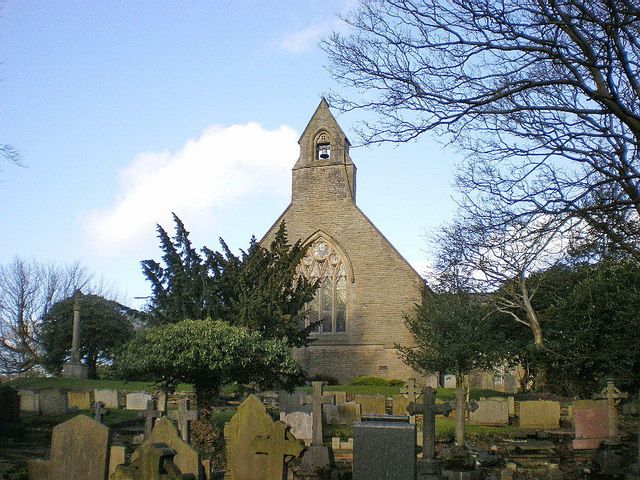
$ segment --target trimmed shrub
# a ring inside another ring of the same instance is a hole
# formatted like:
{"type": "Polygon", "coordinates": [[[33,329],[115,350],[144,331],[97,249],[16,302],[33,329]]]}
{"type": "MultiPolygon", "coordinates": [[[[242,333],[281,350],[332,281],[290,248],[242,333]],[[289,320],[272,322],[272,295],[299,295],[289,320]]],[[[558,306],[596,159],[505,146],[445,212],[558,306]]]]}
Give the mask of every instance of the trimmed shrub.
{"type": "Polygon", "coordinates": [[[379,377],[371,376],[357,376],[352,379],[351,385],[358,385],[381,386],[403,386],[405,382],[400,379],[387,379],[379,377]]]}

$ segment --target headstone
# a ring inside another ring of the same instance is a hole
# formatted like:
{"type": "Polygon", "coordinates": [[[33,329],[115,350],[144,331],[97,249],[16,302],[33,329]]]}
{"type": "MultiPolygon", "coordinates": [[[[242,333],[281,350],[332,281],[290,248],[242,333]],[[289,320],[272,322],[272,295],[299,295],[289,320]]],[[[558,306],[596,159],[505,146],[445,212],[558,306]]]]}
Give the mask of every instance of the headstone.
{"type": "Polygon", "coordinates": [[[479,409],[479,405],[474,399],[469,402],[466,401],[466,393],[464,388],[456,388],[456,399],[455,403],[456,407],[455,411],[456,415],[455,436],[455,445],[458,447],[463,447],[464,443],[464,428],[467,412],[471,414],[479,409]]]}
{"type": "Polygon", "coordinates": [[[386,397],[379,395],[356,395],[354,399],[355,402],[361,405],[361,409],[362,415],[382,415],[386,414],[386,397]]]}
{"type": "Polygon", "coordinates": [[[296,439],[303,440],[306,445],[310,445],[312,440],[313,424],[312,415],[301,412],[293,412],[289,414],[280,413],[280,420],[291,428],[289,429],[296,439]]]}
{"type": "Polygon", "coordinates": [[[343,404],[347,402],[347,396],[346,392],[342,391],[333,391],[329,392],[326,392],[332,394],[334,397],[334,404],[337,405],[343,404]]]}
{"type": "Polygon", "coordinates": [[[107,409],[119,409],[118,390],[101,389],[94,389],[94,402],[102,402],[107,409]]]}
{"type": "Polygon", "coordinates": [[[265,476],[265,480],[282,480],[285,476],[287,463],[297,457],[304,450],[304,445],[301,441],[296,439],[288,430],[287,425],[279,421],[275,421],[270,427],[267,435],[254,438],[251,443],[254,453],[267,456],[267,462],[265,476]]]}
{"type": "MultiPolygon", "coordinates": [[[[409,378],[399,393],[410,403],[416,403],[419,399],[422,393],[418,384],[415,378],[409,378]]],[[[401,415],[405,415],[405,413],[401,413],[401,415]]]]}
{"type": "Polygon", "coordinates": [[[573,450],[594,450],[598,448],[603,440],[607,437],[607,406],[606,401],[583,401],[572,404],[575,438],[572,443],[573,450]]]}
{"type": "Polygon", "coordinates": [[[112,445],[110,449],[109,463],[108,478],[111,478],[111,475],[115,472],[117,465],[122,465],[126,463],[127,453],[127,448],[123,445],[112,445]]]}
{"type": "Polygon", "coordinates": [[[178,401],[178,409],[177,416],[178,428],[183,440],[189,444],[190,438],[190,422],[198,419],[198,410],[189,410],[189,399],[183,398],[178,401]]]}
{"type": "Polygon", "coordinates": [[[328,425],[350,425],[353,423],[361,420],[361,406],[354,402],[348,402],[337,405],[325,405],[324,410],[325,420],[328,425]]]}
{"type": "Polygon", "coordinates": [[[607,386],[594,398],[606,399],[607,405],[607,435],[606,442],[610,444],[615,444],[619,442],[618,419],[616,405],[623,399],[628,397],[627,393],[622,393],[614,384],[614,380],[607,380],[607,386]]]}
{"type": "Polygon", "coordinates": [[[48,473],[46,477],[39,477],[51,480],[85,480],[90,479],[105,480],[108,474],[110,447],[110,430],[105,426],[98,423],[84,415],[78,415],[68,421],[53,427],[49,460],[42,465],[35,462],[33,468],[40,470],[46,470],[48,473]]]}
{"type": "Polygon", "coordinates": [[[139,412],[139,416],[145,418],[144,435],[145,440],[148,438],[153,428],[154,424],[156,418],[160,418],[162,416],[162,412],[160,412],[154,408],[154,401],[151,397],[147,402],[147,405],[144,411],[139,412]]]}
{"type": "Polygon", "coordinates": [[[20,399],[19,407],[21,412],[32,413],[40,414],[40,409],[39,394],[31,390],[20,389],[18,392],[20,399]]]}
{"type": "Polygon", "coordinates": [[[134,392],[126,395],[126,410],[137,410],[141,411],[147,409],[147,402],[153,397],[149,394],[144,392],[134,392]]]}
{"type": "Polygon", "coordinates": [[[173,463],[179,468],[182,474],[190,474],[194,475],[196,479],[200,480],[204,479],[204,472],[200,460],[199,454],[188,444],[182,440],[176,428],[171,421],[166,417],[162,417],[156,423],[153,429],[138,451],[134,452],[131,457],[132,464],[141,454],[145,447],[155,444],[164,444],[174,451],[173,463]]]}
{"type": "Polygon", "coordinates": [[[489,399],[484,399],[477,401],[478,408],[474,412],[470,412],[469,417],[469,424],[489,426],[507,426],[509,422],[509,402],[505,400],[489,399]]]}
{"type": "Polygon", "coordinates": [[[67,413],[68,410],[67,405],[67,395],[63,391],[56,389],[46,389],[40,390],[39,395],[40,411],[42,415],[49,416],[63,415],[67,413]]]}
{"type": "Polygon", "coordinates": [[[311,395],[307,395],[301,398],[301,403],[313,406],[312,407],[312,421],[313,427],[312,440],[311,445],[323,445],[322,432],[322,423],[323,417],[322,413],[323,405],[332,404],[334,403],[334,397],[331,395],[323,395],[322,390],[323,382],[314,382],[312,384],[313,391],[311,395]]]}
{"type": "Polygon", "coordinates": [[[519,426],[522,428],[541,429],[555,429],[559,428],[560,414],[560,403],[556,401],[539,400],[533,401],[520,401],[520,422],[519,426]]]}
{"type": "Polygon", "coordinates": [[[135,459],[128,465],[118,465],[109,480],[184,480],[198,478],[190,474],[183,474],[175,462],[176,452],[167,445],[163,443],[145,443],[137,450],[135,459]]]}
{"type": "Polygon", "coordinates": [[[75,408],[79,410],[90,410],[90,396],[89,392],[81,391],[67,391],[67,401],[69,409],[75,408]]]}
{"type": "Polygon", "coordinates": [[[266,413],[266,409],[256,396],[250,395],[238,408],[236,413],[224,427],[224,438],[226,443],[227,475],[226,480],[266,480],[267,456],[256,453],[252,448],[251,444],[255,438],[268,436],[273,421],[270,416],[266,413]]]}
{"type": "Polygon", "coordinates": [[[312,410],[311,405],[304,405],[300,402],[302,397],[306,396],[305,390],[300,389],[290,393],[283,391],[278,391],[278,403],[280,412],[287,414],[295,411],[299,411],[307,413],[311,413],[312,410]]]}
{"type": "Polygon", "coordinates": [[[435,393],[432,387],[428,386],[423,390],[422,400],[422,404],[411,403],[408,408],[409,415],[423,414],[423,458],[416,465],[418,478],[437,478],[440,474],[440,466],[435,454],[435,419],[436,415],[447,415],[456,408],[449,403],[440,404],[436,404],[435,393]]]}
{"type": "Polygon", "coordinates": [[[91,407],[91,412],[94,416],[94,420],[99,423],[103,423],[103,416],[107,414],[108,410],[105,408],[104,403],[100,402],[95,402],[91,407]]]}
{"type": "Polygon", "coordinates": [[[456,376],[452,374],[446,374],[444,377],[444,388],[456,388],[457,381],[456,380],[456,376]]]}
{"type": "Polygon", "coordinates": [[[169,396],[167,392],[163,390],[161,390],[156,393],[157,399],[157,410],[166,414],[168,410],[168,396],[169,396]]]}
{"type": "MultiPolygon", "coordinates": [[[[392,407],[392,414],[396,416],[401,415],[407,415],[407,411],[406,409],[411,402],[401,394],[393,396],[392,407]]],[[[415,402],[415,400],[412,401],[415,402]]]]}
{"type": "Polygon", "coordinates": [[[415,424],[407,423],[367,421],[355,423],[353,427],[353,479],[366,479],[405,480],[415,478],[416,436],[415,424]]]}

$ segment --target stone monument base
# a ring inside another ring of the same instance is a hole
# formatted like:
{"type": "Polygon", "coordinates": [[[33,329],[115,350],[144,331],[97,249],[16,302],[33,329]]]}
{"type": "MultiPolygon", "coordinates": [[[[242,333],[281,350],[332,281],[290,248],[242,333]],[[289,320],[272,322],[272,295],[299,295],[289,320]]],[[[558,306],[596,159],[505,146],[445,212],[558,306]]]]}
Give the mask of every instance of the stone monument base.
{"type": "Polygon", "coordinates": [[[81,363],[68,363],[63,365],[62,373],[62,377],[71,378],[88,378],[88,367],[81,363]]]}
{"type": "Polygon", "coordinates": [[[312,445],[303,454],[300,465],[296,473],[296,478],[308,480],[319,479],[321,475],[326,475],[333,471],[335,465],[332,451],[330,448],[323,445],[312,445]]]}

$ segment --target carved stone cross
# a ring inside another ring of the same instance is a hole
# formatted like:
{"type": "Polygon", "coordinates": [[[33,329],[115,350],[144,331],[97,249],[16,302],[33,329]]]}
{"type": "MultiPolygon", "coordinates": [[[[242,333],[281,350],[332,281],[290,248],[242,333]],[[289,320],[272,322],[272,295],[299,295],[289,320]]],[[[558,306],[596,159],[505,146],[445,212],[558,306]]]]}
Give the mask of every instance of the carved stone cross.
{"type": "Polygon", "coordinates": [[[334,404],[336,398],[332,395],[322,395],[323,381],[318,381],[316,382],[312,382],[313,391],[312,395],[307,395],[301,396],[300,400],[302,405],[312,404],[312,440],[311,445],[323,445],[322,434],[322,406],[326,404],[334,404]]]}
{"type": "Polygon", "coordinates": [[[303,442],[294,438],[288,431],[288,426],[280,421],[276,421],[270,426],[269,431],[266,437],[258,436],[251,443],[251,447],[256,454],[268,454],[266,475],[264,477],[265,480],[282,480],[284,477],[284,469],[286,463],[299,455],[304,448],[303,442]]]}
{"type": "Polygon", "coordinates": [[[403,387],[403,388],[400,392],[408,401],[410,403],[415,403],[419,398],[422,394],[418,386],[415,378],[409,378],[407,382],[403,387]]]}
{"type": "Polygon", "coordinates": [[[616,404],[620,402],[623,399],[628,398],[627,394],[620,391],[614,384],[613,380],[609,379],[607,382],[607,387],[603,389],[600,393],[594,396],[595,398],[607,400],[607,441],[610,443],[617,443],[619,439],[616,404]]]}
{"type": "Polygon", "coordinates": [[[435,399],[435,393],[432,387],[428,386],[423,389],[422,400],[422,404],[410,403],[407,408],[410,415],[423,414],[423,459],[418,465],[418,478],[430,478],[426,475],[439,475],[440,469],[435,456],[435,419],[436,415],[442,415],[447,416],[456,408],[449,403],[440,404],[436,404],[435,399]]]}
{"type": "Polygon", "coordinates": [[[97,422],[102,423],[103,417],[103,415],[107,414],[107,410],[104,403],[100,401],[96,402],[92,405],[91,410],[94,415],[94,420],[97,422]]]}
{"type": "Polygon", "coordinates": [[[185,442],[189,443],[190,435],[190,427],[189,422],[198,419],[198,410],[189,410],[189,401],[186,397],[177,401],[178,407],[178,414],[177,416],[178,428],[181,434],[182,438],[185,442]]]}
{"type": "Polygon", "coordinates": [[[154,400],[150,398],[147,402],[146,410],[139,412],[139,416],[145,418],[144,438],[146,439],[150,433],[153,428],[154,422],[156,418],[160,418],[162,416],[162,412],[154,409],[154,400]]]}

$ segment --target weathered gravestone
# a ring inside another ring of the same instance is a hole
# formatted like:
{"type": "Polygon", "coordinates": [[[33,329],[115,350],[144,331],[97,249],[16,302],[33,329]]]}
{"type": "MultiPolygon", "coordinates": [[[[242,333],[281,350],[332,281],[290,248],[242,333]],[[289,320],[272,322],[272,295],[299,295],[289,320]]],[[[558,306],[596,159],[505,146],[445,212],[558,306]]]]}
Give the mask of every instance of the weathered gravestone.
{"type": "Polygon", "coordinates": [[[154,427],[139,449],[131,455],[131,464],[137,463],[145,449],[154,444],[163,444],[169,447],[174,453],[172,461],[179,469],[181,474],[185,475],[190,474],[199,480],[204,479],[204,470],[201,463],[199,454],[187,443],[182,439],[177,429],[171,421],[166,417],[162,417],[156,422],[154,427]]]}
{"type": "Polygon", "coordinates": [[[456,414],[455,439],[455,445],[458,447],[463,447],[464,443],[464,428],[467,411],[470,414],[478,410],[479,406],[476,400],[466,401],[466,393],[464,388],[456,388],[455,412],[456,414]]]}
{"type": "Polygon", "coordinates": [[[296,438],[304,441],[306,445],[310,445],[312,440],[313,424],[312,415],[302,412],[293,412],[289,414],[280,413],[280,420],[290,427],[290,431],[296,438]]]}
{"type": "Polygon", "coordinates": [[[39,391],[40,414],[47,416],[65,415],[68,412],[67,399],[66,393],[57,389],[44,389],[39,391]]]}
{"type": "Polygon", "coordinates": [[[108,473],[111,435],[109,428],[96,422],[85,415],[78,415],[70,420],[54,427],[52,433],[50,456],[48,461],[31,461],[29,465],[30,480],[106,480],[108,473]]]}
{"type": "Polygon", "coordinates": [[[574,450],[596,450],[600,445],[601,441],[605,439],[607,435],[607,405],[606,401],[594,401],[588,400],[573,403],[572,408],[573,420],[575,435],[572,445],[574,450]]]}
{"type": "Polygon", "coordinates": [[[478,408],[469,414],[469,424],[489,426],[506,426],[509,422],[509,402],[505,400],[489,399],[481,399],[477,401],[478,408]]]}
{"type": "Polygon", "coordinates": [[[280,480],[285,478],[286,470],[286,463],[300,455],[304,448],[304,445],[301,440],[297,440],[288,430],[287,425],[279,421],[275,421],[270,427],[267,436],[259,436],[253,439],[251,443],[252,450],[257,454],[267,455],[267,462],[265,476],[266,480],[280,480]]]}
{"type": "Polygon", "coordinates": [[[105,408],[110,409],[119,409],[118,390],[100,389],[94,389],[94,402],[102,402],[105,408]]]}
{"type": "Polygon", "coordinates": [[[334,461],[333,454],[329,447],[323,446],[322,424],[323,416],[322,411],[324,405],[333,405],[335,398],[331,395],[323,395],[323,382],[312,382],[313,391],[311,395],[307,395],[300,400],[304,403],[312,405],[312,439],[311,446],[305,452],[302,458],[298,472],[301,477],[310,479],[314,478],[318,478],[318,472],[326,472],[334,467],[334,461]]]}
{"type": "MultiPolygon", "coordinates": [[[[406,410],[408,406],[411,402],[401,394],[393,396],[392,405],[392,415],[397,416],[403,415],[407,415],[407,410],[406,410]]],[[[412,401],[415,402],[415,400],[412,401]]]]}
{"type": "Polygon", "coordinates": [[[618,417],[616,405],[623,399],[629,398],[627,394],[622,392],[614,385],[614,380],[607,380],[607,386],[598,394],[593,397],[606,400],[607,408],[607,435],[606,442],[610,444],[615,444],[619,443],[618,417]]]}
{"type": "Polygon", "coordinates": [[[279,411],[287,414],[295,411],[299,411],[307,413],[311,413],[311,406],[302,404],[301,400],[306,394],[303,389],[297,389],[293,393],[289,393],[283,390],[278,392],[278,403],[279,411]]]}
{"type": "Polygon", "coordinates": [[[334,396],[334,404],[337,405],[343,404],[347,402],[347,396],[346,392],[342,391],[333,391],[331,392],[327,392],[334,396]]]}
{"type": "Polygon", "coordinates": [[[330,425],[350,425],[361,420],[361,406],[354,402],[347,402],[342,404],[334,405],[329,404],[324,406],[324,410],[325,422],[330,425]]]}
{"type": "Polygon", "coordinates": [[[353,424],[353,480],[380,479],[395,480],[415,479],[416,437],[416,425],[409,422],[363,421],[353,424]]]}
{"type": "Polygon", "coordinates": [[[175,451],[163,443],[156,443],[146,444],[146,443],[137,450],[137,457],[128,465],[118,465],[109,480],[192,480],[198,477],[188,474],[183,474],[175,463],[175,451]]]}
{"type": "Polygon", "coordinates": [[[555,429],[559,428],[560,414],[560,403],[556,401],[540,400],[520,402],[519,424],[521,428],[542,429],[555,429]]]}
{"type": "Polygon", "coordinates": [[[20,398],[19,408],[21,412],[32,413],[40,414],[40,400],[38,392],[22,389],[17,392],[20,398]]]}
{"type": "Polygon", "coordinates": [[[354,399],[355,402],[361,405],[361,409],[362,415],[382,415],[386,414],[386,400],[385,396],[379,395],[356,395],[354,399]]]}
{"type": "MultiPolygon", "coordinates": [[[[254,440],[268,438],[272,431],[273,419],[266,413],[266,409],[256,396],[250,395],[239,407],[236,413],[224,427],[224,435],[226,447],[227,470],[225,474],[225,480],[273,480],[267,477],[267,469],[269,461],[269,455],[256,450],[262,450],[262,445],[254,444],[254,440]]],[[[287,440],[291,441],[296,439],[290,432],[286,432],[287,440]]],[[[281,461],[286,462],[287,458],[284,454],[281,461]]]]}
{"type": "Polygon", "coordinates": [[[138,411],[146,410],[147,406],[147,402],[153,398],[150,394],[143,392],[134,392],[126,395],[126,409],[129,410],[140,410],[138,411]]]}
{"type": "Polygon", "coordinates": [[[159,411],[154,408],[154,401],[152,398],[147,401],[146,409],[138,413],[139,417],[145,418],[144,435],[145,440],[147,439],[151,432],[153,428],[156,418],[160,418],[162,416],[162,412],[159,411]]]}
{"type": "Polygon", "coordinates": [[[91,405],[91,412],[95,421],[99,423],[103,423],[103,416],[107,414],[108,410],[105,408],[104,403],[98,401],[91,405]]]}
{"type": "Polygon", "coordinates": [[[67,391],[67,398],[68,408],[70,409],[74,408],[80,410],[89,410],[90,406],[90,396],[89,392],[81,391],[67,391]]]}

